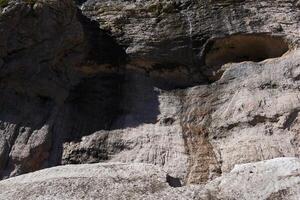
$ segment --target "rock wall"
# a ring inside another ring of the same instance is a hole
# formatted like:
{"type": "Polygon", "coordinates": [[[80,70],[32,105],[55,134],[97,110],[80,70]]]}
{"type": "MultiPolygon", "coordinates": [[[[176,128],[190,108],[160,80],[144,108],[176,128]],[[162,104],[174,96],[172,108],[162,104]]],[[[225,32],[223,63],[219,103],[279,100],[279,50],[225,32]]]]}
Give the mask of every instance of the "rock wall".
{"type": "Polygon", "coordinates": [[[62,164],[80,164],[102,162],[141,163],[154,164],[169,175],[184,184],[206,184],[230,172],[236,164],[250,163],[282,157],[300,157],[298,119],[300,109],[299,86],[300,61],[299,40],[299,3],[293,0],[277,1],[254,1],[250,0],[236,1],[147,0],[135,1],[101,1],[41,0],[31,3],[21,0],[12,0],[0,6],[0,126],[0,178],[2,179],[62,164]]]}

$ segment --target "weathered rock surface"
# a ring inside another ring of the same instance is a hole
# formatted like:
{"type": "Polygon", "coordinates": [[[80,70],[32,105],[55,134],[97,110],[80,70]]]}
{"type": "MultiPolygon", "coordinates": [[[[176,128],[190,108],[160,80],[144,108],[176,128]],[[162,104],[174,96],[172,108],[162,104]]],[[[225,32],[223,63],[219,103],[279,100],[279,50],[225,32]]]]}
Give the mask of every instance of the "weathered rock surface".
{"type": "MultiPolygon", "coordinates": [[[[294,51],[280,58],[267,60],[260,63],[246,62],[229,65],[222,77],[218,82],[209,86],[203,86],[195,87],[186,91],[183,119],[184,131],[188,136],[187,141],[189,145],[192,162],[192,168],[197,175],[211,170],[197,171],[204,168],[203,163],[206,163],[206,169],[211,169],[212,173],[216,168],[222,172],[230,171],[235,164],[251,162],[285,156],[298,156],[299,153],[297,123],[299,102],[298,89],[298,81],[294,78],[298,67],[299,59],[299,51],[294,51]],[[205,149],[198,144],[205,144],[205,149]],[[206,148],[211,150],[209,153],[206,148]]],[[[195,175],[191,175],[193,183],[195,180],[195,175]]],[[[206,177],[209,177],[209,172],[206,177]]]]}
{"type": "MultiPolygon", "coordinates": [[[[159,113],[157,122],[136,127],[109,131],[96,132],[92,135],[84,137],[82,141],[65,143],[63,158],[63,163],[91,163],[105,160],[127,162],[146,162],[160,165],[171,174],[177,177],[184,178],[187,183],[203,183],[218,176],[223,172],[228,172],[237,164],[253,162],[285,156],[299,156],[299,137],[297,123],[299,103],[298,84],[294,77],[298,76],[296,72],[298,67],[300,51],[293,51],[279,59],[272,59],[259,63],[247,62],[230,65],[220,80],[209,86],[199,86],[188,89],[169,92],[160,92],[158,96],[159,113]]],[[[126,123],[130,123],[136,114],[125,115],[126,123]]],[[[132,112],[139,108],[132,107],[132,112]]]]}
{"type": "Polygon", "coordinates": [[[10,182],[14,179],[10,179],[1,183],[1,198],[11,199],[15,198],[19,199],[25,197],[29,199],[37,199],[41,198],[45,199],[97,199],[106,198],[110,199],[115,198],[121,198],[126,199],[130,198],[137,199],[142,195],[148,192],[154,193],[168,187],[168,186],[165,182],[164,174],[156,167],[149,165],[137,164],[133,165],[113,164],[98,164],[94,165],[78,165],[58,167],[45,170],[26,175],[22,179],[22,176],[18,177],[16,182],[10,182]],[[21,188],[17,189],[20,185],[21,188]]]}
{"type": "Polygon", "coordinates": [[[100,199],[177,199],[249,199],[286,199],[291,200],[300,198],[300,160],[295,158],[276,158],[278,159],[264,161],[250,164],[237,165],[231,172],[219,178],[205,186],[194,186],[174,187],[173,182],[166,178],[167,176],[159,167],[147,164],[99,164],[62,166],[44,170],[24,175],[6,180],[0,182],[0,199],[6,200],[15,199],[100,199]]]}
{"type": "MultiPolygon", "coordinates": [[[[154,181],[162,189],[142,198],[165,198],[165,194],[175,199],[197,198],[242,199],[298,199],[298,175],[291,175],[293,169],[298,170],[300,151],[299,121],[300,97],[299,2],[294,0],[275,1],[267,0],[260,1],[246,0],[241,1],[225,0],[204,1],[178,0],[103,1],[41,0],[35,1],[11,0],[0,6],[0,180],[34,171],[63,164],[78,164],[107,162],[107,165],[92,165],[72,166],[76,173],[82,170],[105,170],[110,173],[114,168],[127,176],[119,187],[125,192],[124,186],[131,179],[125,173],[132,174],[134,170],[143,181],[142,189],[131,198],[138,198],[145,191],[152,193],[145,180],[154,181]],[[200,186],[189,186],[175,190],[166,185],[166,174],[185,185],[200,184],[200,186]],[[274,182],[276,189],[257,188],[264,182],[274,182]],[[253,165],[259,168],[254,178],[246,172],[253,165]],[[295,157],[295,159],[276,159],[271,161],[257,162],[280,157],[295,157]],[[252,189],[244,188],[242,184],[253,185],[252,189]],[[153,167],[149,174],[143,171],[153,167]],[[150,174],[155,174],[157,180],[152,179],[150,174]],[[285,169],[288,176],[282,179],[277,177],[284,177],[285,169]],[[108,163],[127,163],[116,165],[108,163]],[[227,186],[228,182],[236,186],[227,186]]],[[[52,178],[53,189],[63,190],[71,184],[73,179],[61,187],[52,178]]],[[[83,182],[93,189],[93,177],[84,180],[84,174],[78,183],[83,182]]],[[[115,177],[112,181],[108,176],[107,184],[115,184],[115,177]]],[[[70,167],[61,167],[61,176],[70,167]]],[[[0,196],[9,195],[0,188],[0,196]]],[[[101,179],[105,180],[107,176],[100,173],[101,179]]],[[[105,186],[106,193],[111,189],[105,186]]]]}
{"type": "MultiPolygon", "coordinates": [[[[107,129],[117,112],[120,93],[120,75],[116,72],[108,74],[104,72],[90,77],[91,70],[89,66],[106,63],[110,65],[108,61],[115,48],[116,55],[121,52],[115,43],[111,42],[110,46],[105,43],[113,40],[101,30],[93,35],[93,40],[89,39],[91,35],[90,30],[97,29],[89,20],[83,25],[85,18],[81,16],[73,2],[68,0],[63,1],[38,1],[33,4],[22,1],[10,1],[0,9],[1,50],[0,54],[1,66],[0,72],[1,80],[0,92],[2,97],[0,105],[1,109],[0,118],[1,129],[0,140],[0,177],[3,178],[37,170],[42,168],[60,164],[63,142],[77,139],[86,134],[90,134],[98,130],[107,129]],[[99,44],[103,44],[101,57],[96,60],[98,54],[92,53],[91,48],[97,48],[99,44]]],[[[114,65],[120,61],[113,61],[114,65]]]]}
{"type": "MultiPolygon", "coordinates": [[[[191,85],[206,82],[211,77],[216,66],[207,68],[205,64],[206,56],[207,52],[211,50],[215,40],[237,34],[248,34],[253,35],[254,41],[257,34],[263,34],[277,36],[281,36],[291,42],[291,46],[298,46],[299,34],[299,8],[296,1],[292,0],[279,1],[265,0],[259,2],[251,0],[213,0],[209,1],[205,0],[196,1],[186,0],[164,0],[160,1],[154,0],[128,1],[123,0],[113,1],[108,0],[102,1],[92,0],[88,0],[81,7],[83,14],[94,20],[98,21],[101,28],[110,31],[116,38],[119,43],[126,47],[126,52],[131,60],[131,64],[140,68],[147,66],[147,70],[156,68],[157,64],[171,70],[182,69],[181,78],[182,80],[186,74],[186,85],[191,85]]],[[[255,47],[262,44],[253,43],[254,46],[246,49],[256,50],[263,58],[261,47],[258,51],[255,47]]],[[[280,52],[277,45],[271,42],[275,46],[266,48],[269,52],[277,50],[280,52]]],[[[239,42],[247,43],[251,43],[251,40],[239,40],[236,45],[243,45],[239,42]]],[[[268,43],[267,38],[261,41],[268,43]]],[[[249,55],[240,55],[238,56],[249,57],[249,55]]],[[[226,47],[226,41],[223,47],[226,47]]]]}
{"type": "Polygon", "coordinates": [[[2,62],[0,71],[1,81],[1,105],[0,122],[1,126],[0,141],[0,178],[40,169],[49,158],[53,140],[52,125],[55,118],[52,110],[56,109],[55,102],[62,102],[68,94],[68,90],[77,79],[73,69],[84,56],[84,35],[80,24],[76,19],[76,9],[71,1],[40,1],[33,6],[23,1],[10,1],[6,7],[0,9],[0,44],[1,48],[0,59],[2,62]]]}
{"type": "Polygon", "coordinates": [[[282,199],[295,200],[300,198],[300,182],[299,165],[300,163],[298,158],[275,158],[277,159],[263,161],[255,163],[236,165],[231,172],[217,179],[207,186],[207,187],[212,195],[216,190],[217,199],[282,199]],[[210,189],[215,187],[217,190],[210,189]]]}

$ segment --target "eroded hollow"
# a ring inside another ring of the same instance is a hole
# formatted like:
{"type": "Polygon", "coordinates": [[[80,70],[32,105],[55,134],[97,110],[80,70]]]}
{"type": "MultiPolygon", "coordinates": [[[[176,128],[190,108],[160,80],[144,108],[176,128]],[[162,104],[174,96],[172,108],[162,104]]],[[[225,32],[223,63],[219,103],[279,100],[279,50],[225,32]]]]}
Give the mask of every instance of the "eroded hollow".
{"type": "Polygon", "coordinates": [[[218,38],[213,40],[209,42],[206,48],[204,57],[206,66],[221,66],[227,63],[233,63],[246,61],[250,61],[259,62],[269,58],[279,57],[289,50],[289,45],[283,37],[267,35],[267,34],[241,34],[237,35],[234,35],[222,38],[218,38]]]}
{"type": "Polygon", "coordinates": [[[178,178],[173,177],[168,174],[167,173],[166,180],[169,185],[169,186],[174,187],[182,187],[182,185],[180,179],[178,178]]]}

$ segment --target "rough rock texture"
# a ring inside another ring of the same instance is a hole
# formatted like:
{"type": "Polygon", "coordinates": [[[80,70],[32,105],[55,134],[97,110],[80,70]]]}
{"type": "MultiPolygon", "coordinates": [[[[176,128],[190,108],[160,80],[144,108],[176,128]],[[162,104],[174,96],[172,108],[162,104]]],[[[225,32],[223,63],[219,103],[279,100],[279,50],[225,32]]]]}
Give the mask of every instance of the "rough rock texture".
{"type": "MultiPolygon", "coordinates": [[[[188,136],[187,142],[190,150],[191,158],[194,160],[192,164],[198,170],[203,168],[203,163],[207,163],[207,168],[211,168],[212,172],[219,168],[221,172],[229,172],[235,164],[251,162],[285,156],[298,156],[299,152],[297,123],[299,103],[298,81],[295,79],[299,61],[299,51],[294,51],[280,58],[268,60],[260,63],[247,62],[229,65],[225,72],[219,81],[209,86],[203,86],[195,87],[186,91],[185,103],[183,114],[183,122],[185,132],[188,136]],[[207,149],[211,149],[211,152],[206,154],[207,161],[203,162],[203,156],[197,156],[207,149]],[[204,148],[194,143],[198,140],[197,144],[201,144],[204,140],[208,147],[204,148]]],[[[205,174],[209,171],[205,169],[205,174]]],[[[191,179],[195,179],[194,174],[191,179]]]]}
{"type": "MultiPolygon", "coordinates": [[[[79,164],[103,162],[121,162],[120,169],[139,170],[137,166],[154,166],[162,174],[168,174],[168,179],[186,185],[199,184],[197,191],[205,192],[208,187],[218,188],[224,181],[234,182],[234,177],[241,176],[236,185],[249,178],[243,171],[244,167],[233,168],[238,164],[251,163],[282,157],[300,157],[299,117],[300,105],[299,90],[300,86],[299,13],[299,1],[291,0],[276,1],[266,0],[259,1],[247,0],[202,0],[198,1],[186,0],[149,0],[131,1],[93,0],[83,1],[61,0],[9,0],[0,3],[0,180],[34,171],[63,164],[79,164]]],[[[280,199],[290,195],[293,199],[298,186],[292,177],[282,184],[289,188],[283,188],[278,178],[284,170],[274,171],[274,177],[267,176],[269,168],[281,167],[283,161],[289,164],[292,160],[275,160],[264,162],[260,174],[267,179],[253,178],[253,184],[274,182],[280,184],[280,189],[269,193],[260,188],[255,191],[226,186],[209,193],[213,198],[280,199]]],[[[183,194],[180,188],[174,195],[190,195],[193,186],[183,194]]],[[[149,178],[148,174],[141,172],[140,177],[149,178]]],[[[108,171],[116,165],[106,164],[108,171]]],[[[89,167],[85,165],[77,169],[89,167]]]]}
{"type": "Polygon", "coordinates": [[[0,177],[12,175],[40,169],[45,161],[49,158],[52,145],[53,132],[51,131],[55,118],[55,112],[53,112],[56,108],[55,102],[62,102],[68,94],[68,89],[77,79],[72,69],[84,57],[84,35],[80,24],[76,19],[76,9],[70,1],[40,1],[33,6],[21,1],[10,2],[7,6],[0,10],[0,38],[1,51],[0,55],[1,67],[1,111],[0,122],[1,126],[0,143],[0,177]]]}
{"type": "MultiPolygon", "coordinates": [[[[181,0],[177,1],[169,0],[152,0],[130,1],[121,0],[115,1],[106,0],[102,1],[92,0],[88,0],[81,7],[84,14],[90,18],[99,22],[100,27],[111,32],[116,38],[118,42],[126,47],[126,52],[131,59],[131,64],[140,68],[147,66],[146,70],[155,69],[156,64],[162,65],[171,70],[178,69],[182,69],[181,78],[186,80],[185,85],[191,85],[204,82],[213,75],[214,68],[207,68],[205,65],[205,56],[216,39],[226,37],[237,34],[252,34],[255,41],[255,35],[259,34],[263,34],[275,36],[282,36],[290,41],[292,46],[298,46],[299,34],[299,3],[294,0],[277,1],[265,0],[259,2],[251,0],[201,0],[197,1],[187,0],[181,0]]],[[[275,43],[273,49],[278,47],[275,43]]],[[[241,55],[245,57],[250,55],[241,55]]]]}
{"type": "Polygon", "coordinates": [[[166,182],[166,175],[156,167],[151,165],[139,164],[95,164],[93,165],[75,165],[52,168],[33,173],[23,176],[17,177],[16,183],[11,179],[1,182],[0,199],[20,199],[24,198],[31,199],[103,199],[138,199],[143,195],[147,196],[168,189],[169,186],[166,182]]]}
{"type": "Polygon", "coordinates": [[[134,81],[132,84],[134,88],[129,91],[124,100],[124,104],[125,114],[121,115],[116,121],[114,126],[119,127],[125,124],[125,128],[108,131],[100,131],[88,136],[83,137],[81,141],[76,142],[72,141],[64,144],[64,150],[62,160],[64,164],[85,163],[90,163],[108,160],[114,162],[143,162],[155,164],[161,166],[172,175],[184,179],[187,172],[188,158],[186,154],[182,128],[180,124],[179,112],[181,107],[180,98],[173,93],[160,91],[152,91],[152,87],[146,88],[147,83],[145,80],[144,85],[140,86],[134,81]]]}
{"type": "Polygon", "coordinates": [[[34,4],[30,4],[23,1],[11,1],[0,10],[1,45],[0,59],[1,67],[0,71],[1,77],[0,92],[2,97],[0,119],[1,128],[0,141],[0,178],[12,176],[59,164],[62,150],[63,142],[77,139],[86,134],[90,134],[96,131],[108,128],[117,112],[120,93],[120,75],[116,72],[96,74],[90,76],[91,70],[89,66],[97,64],[104,66],[103,62],[110,64],[108,60],[114,50],[116,56],[120,53],[119,61],[113,61],[114,65],[123,59],[117,44],[111,42],[109,46],[105,43],[112,41],[108,35],[100,31],[93,34],[90,30],[98,31],[98,27],[88,20],[83,24],[86,19],[78,12],[76,7],[71,0],[62,1],[38,1],[34,4]],[[100,57],[91,51],[96,49],[101,43],[103,52],[100,57]],[[99,60],[94,59],[96,56],[99,60]]]}
{"type": "Polygon", "coordinates": [[[6,200],[15,199],[95,199],[183,199],[195,199],[199,200],[204,199],[243,199],[247,200],[258,199],[278,199],[297,200],[300,196],[300,160],[295,158],[277,158],[277,159],[248,164],[238,165],[229,173],[219,178],[205,186],[196,186],[174,187],[173,182],[167,180],[167,175],[156,166],[145,164],[106,164],[74,165],[57,167],[36,172],[2,181],[0,183],[0,199],[6,200]]]}
{"type": "Polygon", "coordinates": [[[231,172],[217,179],[208,185],[207,187],[211,194],[217,194],[217,199],[282,199],[295,200],[300,198],[300,188],[299,159],[293,158],[275,158],[277,159],[263,161],[255,163],[248,164],[236,165],[231,172]],[[216,187],[216,190],[210,189],[216,187]]]}

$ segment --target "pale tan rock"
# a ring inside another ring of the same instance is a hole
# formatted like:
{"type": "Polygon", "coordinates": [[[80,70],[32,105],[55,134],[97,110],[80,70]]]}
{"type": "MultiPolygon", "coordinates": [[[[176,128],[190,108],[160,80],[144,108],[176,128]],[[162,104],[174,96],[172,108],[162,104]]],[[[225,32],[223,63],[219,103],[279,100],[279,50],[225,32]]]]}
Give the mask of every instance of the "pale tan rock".
{"type": "Polygon", "coordinates": [[[172,187],[172,183],[166,179],[167,175],[158,167],[153,165],[136,163],[137,164],[122,164],[118,163],[104,164],[93,164],[61,166],[43,170],[2,181],[0,181],[0,199],[6,200],[15,199],[47,199],[51,200],[82,199],[141,199],[182,200],[187,199],[204,200],[215,199],[226,200],[233,199],[250,200],[254,199],[261,200],[269,199],[296,200],[300,198],[300,161],[296,158],[279,158],[260,162],[239,165],[235,166],[231,172],[220,177],[204,186],[191,185],[182,187],[172,187]]]}
{"type": "MultiPolygon", "coordinates": [[[[46,193],[46,185],[51,182],[52,191],[62,193],[74,183],[72,177],[64,183],[68,170],[74,170],[73,177],[79,172],[80,178],[75,180],[76,187],[87,186],[76,198],[81,198],[89,188],[97,187],[98,178],[107,185],[103,186],[103,194],[108,195],[112,190],[115,198],[119,198],[121,192],[135,199],[263,199],[298,198],[298,175],[293,175],[298,168],[298,158],[300,154],[299,114],[300,108],[300,96],[299,3],[293,0],[275,1],[232,0],[196,1],[149,0],[129,1],[95,0],[77,1],[78,10],[72,0],[38,1],[34,3],[12,0],[0,7],[0,179],[63,164],[78,164],[107,162],[107,165],[87,165],[56,168],[47,172],[58,178],[33,187],[46,193]],[[180,188],[170,188],[164,179],[179,181],[187,186],[180,188]],[[143,180],[142,191],[133,187],[137,177],[143,180]],[[151,193],[152,188],[147,186],[147,180],[163,190],[151,193]],[[105,173],[123,177],[119,186],[117,177],[107,177],[105,173]],[[254,166],[259,170],[250,175],[246,171],[254,166]],[[88,170],[92,170],[97,166],[96,174],[84,175],[88,170]],[[264,188],[265,184],[274,183],[275,188],[264,188]],[[126,188],[127,184],[133,184],[131,189],[126,188]],[[151,174],[159,180],[152,179],[151,174]],[[117,162],[124,164],[109,164],[117,162]]],[[[25,188],[13,191],[11,195],[31,195],[25,188]]],[[[3,197],[17,198],[8,194],[7,181],[3,186],[3,197]]],[[[72,198],[72,191],[61,198],[72,198]]],[[[91,198],[101,198],[92,192],[91,198]]],[[[16,179],[16,187],[23,181],[16,179]]],[[[39,194],[41,198],[48,198],[46,194],[39,194]]],[[[38,176],[31,174],[33,180],[38,176]]],[[[42,177],[43,171],[37,173],[42,177]]]]}
{"type": "Polygon", "coordinates": [[[263,161],[259,162],[239,165],[236,165],[231,172],[217,179],[211,183],[216,188],[217,198],[222,199],[269,199],[296,200],[300,198],[300,175],[299,171],[300,163],[299,159],[295,158],[275,158],[277,159],[263,161]]]}

